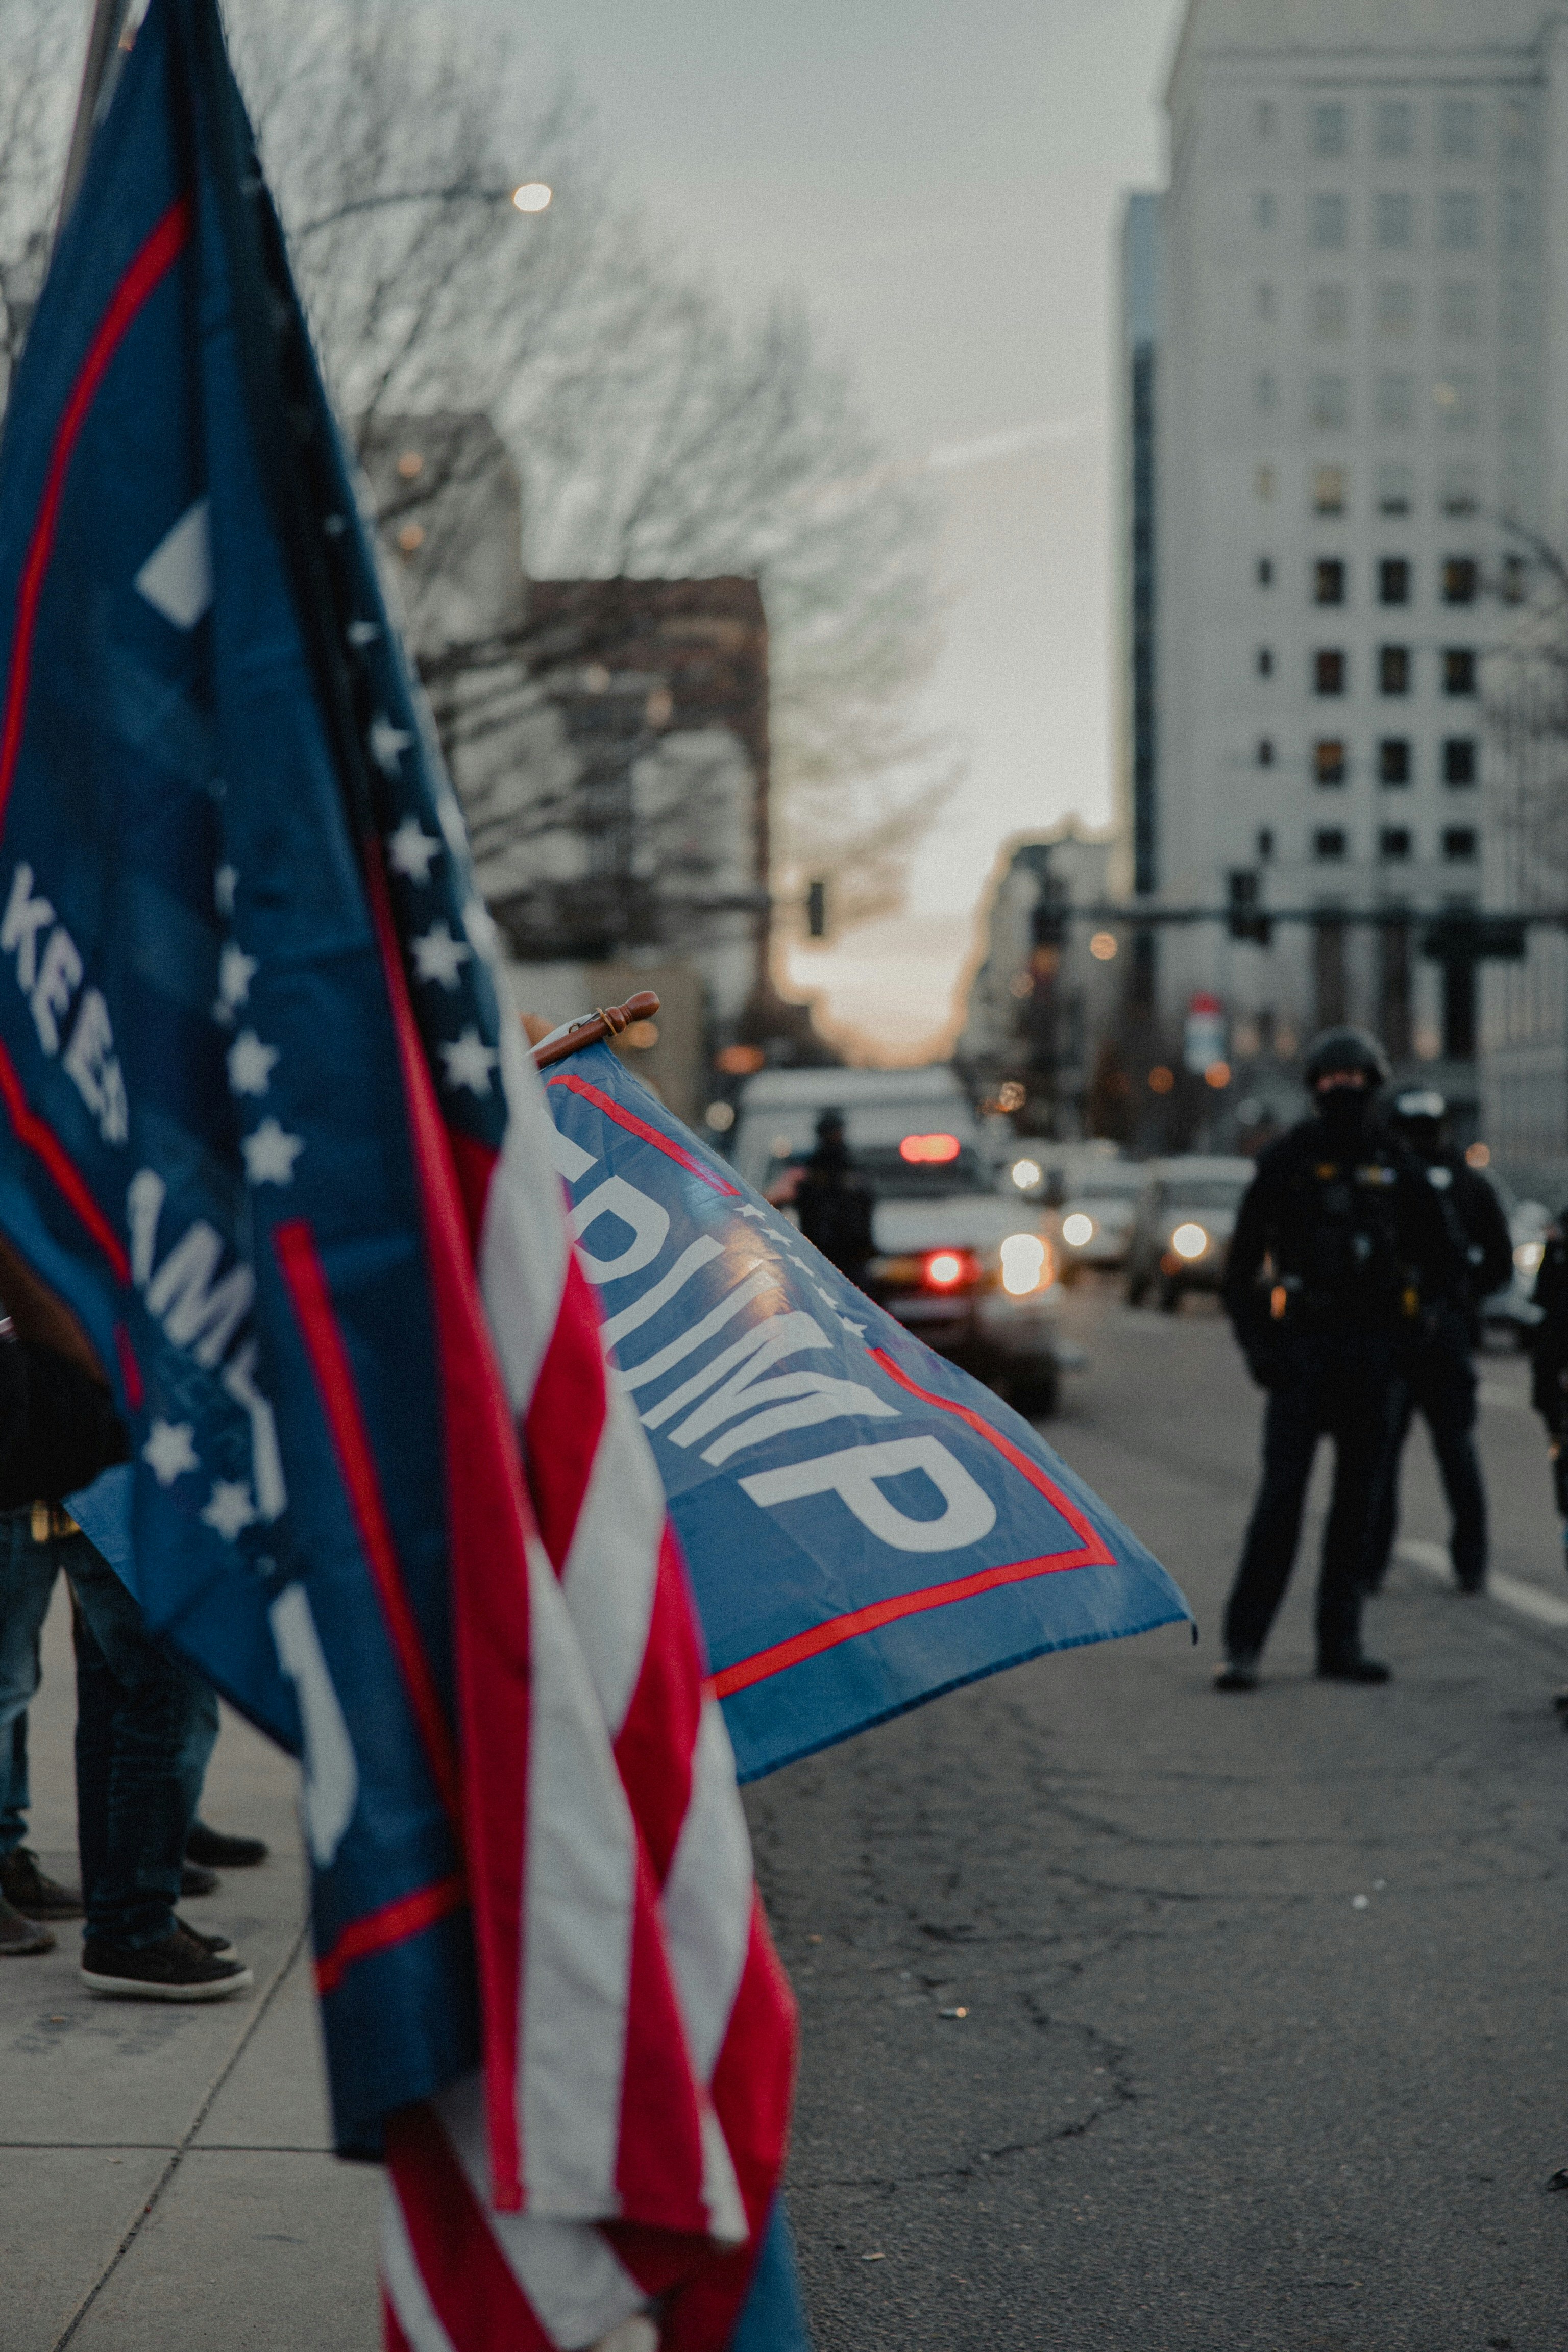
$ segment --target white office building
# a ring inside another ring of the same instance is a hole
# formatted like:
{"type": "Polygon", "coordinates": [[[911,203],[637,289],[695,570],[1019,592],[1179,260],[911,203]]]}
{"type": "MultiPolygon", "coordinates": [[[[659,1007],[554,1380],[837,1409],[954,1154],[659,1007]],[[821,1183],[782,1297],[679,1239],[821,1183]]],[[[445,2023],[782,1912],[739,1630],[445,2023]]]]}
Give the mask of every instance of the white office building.
{"type": "Polygon", "coordinates": [[[1153,652],[1127,695],[1152,693],[1152,744],[1145,714],[1144,887],[1154,905],[1309,910],[1312,921],[1276,924],[1266,946],[1210,923],[1160,931],[1158,1002],[1172,1024],[1195,990],[1213,990],[1228,1008],[1235,1054],[1290,1052],[1318,1024],[1348,1017],[1379,1028],[1397,1058],[1475,1102],[1480,1015],[1476,964],[1433,959],[1424,914],[1482,903],[1490,741],[1483,710],[1487,653],[1517,626],[1531,579],[1516,530],[1559,529],[1568,506],[1549,428],[1552,398],[1568,399],[1568,16],[1533,0],[1190,0],[1169,83],[1170,185],[1160,200],[1153,363],[1153,652]]]}

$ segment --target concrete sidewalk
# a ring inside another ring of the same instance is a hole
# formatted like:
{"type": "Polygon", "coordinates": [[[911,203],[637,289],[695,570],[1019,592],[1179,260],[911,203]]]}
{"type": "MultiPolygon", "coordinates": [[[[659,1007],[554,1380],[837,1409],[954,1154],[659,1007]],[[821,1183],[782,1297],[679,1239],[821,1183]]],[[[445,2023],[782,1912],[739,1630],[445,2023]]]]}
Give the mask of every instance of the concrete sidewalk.
{"type": "MultiPolygon", "coordinates": [[[[216,1825],[266,1836],[273,1857],[262,1869],[227,1874],[216,1895],[186,1907],[193,1923],[230,1932],[257,1977],[253,1993],[209,2007],[99,2000],[79,1984],[79,1926],[66,1922],[51,1956],[0,1961],[0,2352],[373,2352],[380,2338],[374,2263],[381,2174],[332,2158],[305,1927],[304,1872],[294,1811],[295,1767],[241,1723],[226,1716],[203,1809],[216,1825]]],[[[73,1775],[74,1678],[63,1587],[46,1627],[44,1685],[32,1715],[33,1843],[51,1873],[77,1883],[73,1775]]]]}

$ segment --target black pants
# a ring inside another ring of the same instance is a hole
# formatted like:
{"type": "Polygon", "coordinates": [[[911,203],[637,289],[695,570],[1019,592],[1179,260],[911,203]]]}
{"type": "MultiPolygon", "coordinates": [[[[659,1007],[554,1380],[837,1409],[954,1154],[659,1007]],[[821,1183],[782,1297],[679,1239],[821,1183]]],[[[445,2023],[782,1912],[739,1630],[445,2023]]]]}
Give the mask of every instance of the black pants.
{"type": "Polygon", "coordinates": [[[1319,1440],[1327,1434],[1336,1448],[1331,1505],[1324,1535],[1316,1616],[1318,1663],[1331,1664],[1357,1656],[1369,1547],[1379,1521],[1406,1393],[1393,1338],[1362,1334],[1295,1334],[1280,1340],[1265,1416],[1262,1479],[1226,1610],[1224,1634],[1227,1655],[1249,1655],[1261,1652],[1289,1581],[1297,1552],[1305,1493],[1319,1440]]]}
{"type": "Polygon", "coordinates": [[[1369,1585],[1374,1590],[1385,1574],[1396,1533],[1399,1458],[1415,1411],[1420,1411],[1427,1424],[1450,1515],[1449,1550],[1456,1578],[1462,1587],[1476,1588],[1485,1581],[1488,1547],[1486,1496],[1473,1434],[1477,1413],[1477,1381],[1467,1332],[1457,1321],[1452,1328],[1445,1326],[1415,1355],[1409,1366],[1405,1404],[1395,1433],[1393,1464],[1369,1556],[1369,1585]]]}

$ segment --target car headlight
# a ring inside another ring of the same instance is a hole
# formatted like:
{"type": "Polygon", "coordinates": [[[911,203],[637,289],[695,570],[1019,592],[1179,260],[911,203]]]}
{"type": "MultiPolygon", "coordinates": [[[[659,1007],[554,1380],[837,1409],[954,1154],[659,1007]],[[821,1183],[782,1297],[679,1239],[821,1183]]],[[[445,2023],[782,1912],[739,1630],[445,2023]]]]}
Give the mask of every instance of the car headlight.
{"type": "Polygon", "coordinates": [[[1171,1246],[1177,1255],[1185,1260],[1192,1261],[1203,1255],[1209,1244],[1209,1237],[1205,1228],[1194,1222],[1188,1222],[1176,1226],[1171,1236],[1171,1246]]]}
{"type": "Polygon", "coordinates": [[[1070,1214],[1063,1220],[1062,1238],[1071,1247],[1083,1247],[1092,1238],[1095,1229],[1094,1220],[1084,1213],[1079,1212],[1070,1214]]]}
{"type": "Polygon", "coordinates": [[[1000,1254],[1003,1288],[1012,1297],[1024,1297],[1049,1285],[1055,1275],[1048,1245],[1039,1234],[1021,1233],[1008,1236],[1001,1243],[1000,1254]]]}
{"type": "Polygon", "coordinates": [[[1544,1256],[1544,1244],[1540,1241],[1531,1241],[1515,1246],[1512,1254],[1514,1266],[1521,1273],[1533,1273],[1539,1269],[1544,1256]]]}
{"type": "Polygon", "coordinates": [[[1012,1165],[1011,1180],[1018,1190],[1026,1191],[1039,1184],[1042,1180],[1042,1171],[1038,1163],[1029,1158],[1022,1158],[1012,1165]]]}

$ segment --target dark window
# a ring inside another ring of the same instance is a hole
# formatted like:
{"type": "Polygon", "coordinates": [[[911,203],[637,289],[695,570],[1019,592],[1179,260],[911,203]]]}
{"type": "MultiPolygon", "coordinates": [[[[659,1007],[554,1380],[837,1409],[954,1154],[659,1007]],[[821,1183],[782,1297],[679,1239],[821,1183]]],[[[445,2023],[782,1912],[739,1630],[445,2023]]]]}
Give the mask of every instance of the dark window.
{"type": "Polygon", "coordinates": [[[1313,924],[1313,970],[1317,1027],[1335,1026],[1346,1020],[1348,1005],[1344,922],[1327,913],[1313,924]]]}
{"type": "Polygon", "coordinates": [[[1479,585],[1479,566],[1472,557],[1452,556],[1444,560],[1441,575],[1443,601],[1448,604],[1468,604],[1476,600],[1479,585]]]}
{"type": "Polygon", "coordinates": [[[1320,605],[1342,605],[1345,601],[1345,566],[1342,561],[1336,559],[1320,559],[1314,563],[1313,583],[1314,602],[1320,605]]]}
{"type": "Polygon", "coordinates": [[[1396,1061],[1408,1057],[1412,1046],[1411,1022],[1411,925],[1405,919],[1380,925],[1378,965],[1379,998],[1379,1031],[1387,1051],[1396,1061]]]}
{"type": "Polygon", "coordinates": [[[1313,656],[1313,676],[1314,690],[1321,695],[1342,695],[1346,689],[1346,656],[1341,649],[1318,650],[1313,656]]]}
{"type": "Polygon", "coordinates": [[[1259,860],[1265,862],[1272,858],[1274,848],[1274,835],[1271,828],[1260,828],[1257,835],[1257,855],[1259,860]]]}
{"type": "Polygon", "coordinates": [[[1410,783],[1412,772],[1411,745],[1407,739],[1382,739],[1378,747],[1378,771],[1380,782],[1386,786],[1404,786],[1410,783]]]}
{"type": "Polygon", "coordinates": [[[1474,829],[1467,827],[1446,828],[1442,836],[1442,853],[1446,861],[1461,862],[1473,860],[1477,855],[1478,835],[1474,829]]]}
{"type": "Polygon", "coordinates": [[[1473,695],[1476,691],[1476,654],[1471,648],[1444,648],[1442,659],[1443,690],[1447,695],[1473,695]]]}
{"type": "Polygon", "coordinates": [[[1257,764],[1260,767],[1270,767],[1274,763],[1275,747],[1271,738],[1265,736],[1258,739],[1256,751],[1257,764]]]}
{"type": "Polygon", "coordinates": [[[1337,786],[1344,783],[1347,772],[1346,747],[1339,739],[1319,740],[1313,746],[1313,765],[1315,781],[1320,784],[1337,786]]]}
{"type": "Polygon", "coordinates": [[[1313,836],[1313,854],[1320,860],[1342,860],[1347,855],[1347,835],[1342,829],[1331,828],[1317,831],[1313,836]]]}
{"type": "Polygon", "coordinates": [[[1477,744],[1473,739],[1448,738],[1443,743],[1442,772],[1445,784],[1452,786],[1471,786],[1477,782],[1477,744]]]}
{"type": "Polygon", "coordinates": [[[1411,661],[1409,648],[1402,646],[1384,646],[1379,648],[1378,669],[1380,691],[1385,695],[1406,694],[1410,689],[1411,661]]]}
{"type": "Polygon", "coordinates": [[[1402,827],[1384,828],[1379,836],[1379,856],[1385,860],[1408,859],[1412,854],[1412,835],[1409,829],[1402,827]]]}
{"type": "Polygon", "coordinates": [[[1273,653],[1271,648],[1264,646],[1258,649],[1256,658],[1256,666],[1258,674],[1262,677],[1270,677],[1273,672],[1273,653]]]}
{"type": "Polygon", "coordinates": [[[1443,1050],[1446,1059],[1467,1060],[1474,1058],[1476,1039],[1476,966],[1472,959],[1450,958],[1442,966],[1443,1024],[1443,1050]]]}
{"type": "Polygon", "coordinates": [[[1404,605],[1409,604],[1410,565],[1405,558],[1384,558],[1380,561],[1378,568],[1379,600],[1382,604],[1390,606],[1404,605]]]}
{"type": "Polygon", "coordinates": [[[1272,560],[1267,556],[1261,556],[1257,560],[1256,572],[1257,583],[1261,587],[1268,587],[1272,584],[1274,573],[1272,560]]]}

